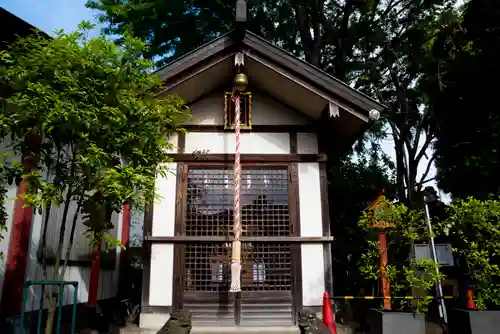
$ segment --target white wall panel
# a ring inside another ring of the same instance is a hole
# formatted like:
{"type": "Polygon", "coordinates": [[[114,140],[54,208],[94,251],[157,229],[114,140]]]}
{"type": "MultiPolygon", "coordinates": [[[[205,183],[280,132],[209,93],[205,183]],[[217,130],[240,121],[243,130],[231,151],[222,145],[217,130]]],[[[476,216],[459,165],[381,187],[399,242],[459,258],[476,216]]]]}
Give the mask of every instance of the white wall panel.
{"type": "MultiPolygon", "coordinates": [[[[288,133],[241,133],[240,154],[286,154],[290,153],[290,141],[288,133]]],[[[185,153],[191,153],[197,150],[208,150],[212,153],[219,153],[235,154],[235,133],[209,132],[193,132],[186,135],[185,153]]]]}
{"type": "Polygon", "coordinates": [[[156,189],[157,193],[160,197],[154,204],[153,215],[152,236],[174,236],[175,215],[176,195],[176,173],[177,163],[167,163],[167,172],[165,176],[166,177],[158,176],[156,180],[156,189]]]}
{"type": "Polygon", "coordinates": [[[173,268],[173,256],[174,248],[173,244],[153,244],[151,248],[150,287],[149,295],[150,297],[150,305],[168,306],[172,305],[173,268]]]}

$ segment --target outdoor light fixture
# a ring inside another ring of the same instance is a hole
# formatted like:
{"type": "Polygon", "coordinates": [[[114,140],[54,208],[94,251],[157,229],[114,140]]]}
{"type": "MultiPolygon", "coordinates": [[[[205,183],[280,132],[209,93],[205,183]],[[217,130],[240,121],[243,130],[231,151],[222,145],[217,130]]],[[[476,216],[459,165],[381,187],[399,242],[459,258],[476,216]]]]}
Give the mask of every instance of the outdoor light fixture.
{"type": "Polygon", "coordinates": [[[369,111],[369,117],[370,119],[375,121],[379,119],[380,117],[380,112],[377,110],[373,109],[369,111]]]}

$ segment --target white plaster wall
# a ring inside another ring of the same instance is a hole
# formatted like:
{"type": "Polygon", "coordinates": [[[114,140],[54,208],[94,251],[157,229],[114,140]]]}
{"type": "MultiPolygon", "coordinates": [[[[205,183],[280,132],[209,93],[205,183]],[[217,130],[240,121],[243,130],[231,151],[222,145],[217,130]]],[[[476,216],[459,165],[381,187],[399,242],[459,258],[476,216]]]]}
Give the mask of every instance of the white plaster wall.
{"type": "Polygon", "coordinates": [[[151,248],[150,286],[150,305],[159,306],[168,306],[172,305],[173,272],[174,248],[174,244],[153,244],[151,248]]]}
{"type": "MultiPolygon", "coordinates": [[[[257,92],[252,92],[252,125],[301,125],[310,123],[308,117],[273,100],[267,96],[257,92]]],[[[197,102],[191,105],[191,113],[194,117],[187,124],[206,125],[224,125],[224,98],[223,91],[211,94],[197,102]]]]}
{"type": "Polygon", "coordinates": [[[153,211],[152,236],[174,236],[176,193],[176,181],[177,163],[168,163],[166,166],[166,173],[165,177],[159,176],[156,179],[156,191],[160,198],[155,201],[153,211]]]}
{"type": "MultiPolygon", "coordinates": [[[[17,187],[15,183],[7,187],[7,191],[5,205],[6,212],[11,214],[7,215],[6,224],[7,231],[2,232],[2,239],[0,239],[0,251],[2,251],[4,255],[4,259],[0,261],[0,301],[1,299],[1,292],[3,288],[4,279],[6,264],[8,253],[9,244],[11,236],[13,212],[14,208],[15,200],[16,195],[17,197],[17,187]]],[[[7,159],[13,162],[15,161],[20,162],[21,160],[19,156],[14,155],[12,151],[9,148],[9,142],[7,139],[5,142],[0,144],[0,154],[8,153],[7,159]]]]}
{"type": "MultiPolygon", "coordinates": [[[[173,271],[173,256],[174,244],[153,244],[151,251],[150,276],[150,289],[149,293],[150,297],[150,305],[161,306],[168,306],[172,305],[173,271]]],[[[152,236],[174,236],[176,196],[176,173],[177,163],[168,163],[166,167],[168,171],[164,177],[158,176],[156,180],[156,191],[161,198],[154,203],[152,231],[152,236]]],[[[141,323],[143,320],[143,315],[141,315],[141,323]]]]}
{"type": "MultiPolygon", "coordinates": [[[[30,241],[28,267],[27,266],[26,280],[43,280],[52,278],[53,266],[48,266],[48,277],[45,277],[42,266],[37,259],[37,251],[41,242],[43,222],[42,215],[35,214],[33,218],[30,241]]],[[[118,288],[119,272],[119,250],[115,255],[115,266],[114,270],[108,269],[101,269],[99,278],[98,295],[98,300],[108,299],[116,296],[118,288]]],[[[63,279],[65,281],[78,281],[77,303],[86,303],[88,300],[88,288],[90,277],[90,267],[68,266],[63,279]]],[[[25,311],[39,310],[40,305],[41,288],[37,286],[31,286],[28,291],[28,297],[25,311]]],[[[74,288],[71,286],[66,286],[64,292],[64,305],[72,304],[74,296],[74,288]]],[[[122,214],[114,214],[112,221],[116,223],[117,230],[116,237],[121,238],[122,214]]],[[[88,243],[86,237],[80,234],[75,234],[75,239],[88,243]]],[[[44,309],[48,306],[45,300],[44,309]]]]}
{"type": "MultiPolygon", "coordinates": [[[[290,141],[288,133],[241,133],[240,153],[245,154],[286,154],[290,153],[290,141]]],[[[196,150],[208,150],[212,153],[226,153],[231,154],[235,153],[235,133],[209,132],[194,132],[186,134],[185,152],[190,153],[196,150]]]]}
{"type": "Polygon", "coordinates": [[[7,231],[2,232],[3,239],[0,240],[0,250],[4,255],[4,259],[0,261],[0,302],[1,300],[1,292],[3,288],[4,277],[8,252],[9,245],[11,234],[13,213],[15,201],[14,199],[17,194],[17,186],[14,184],[7,188],[6,201],[5,206],[6,212],[11,213],[7,216],[6,223],[7,231]]]}
{"type": "MultiPolygon", "coordinates": [[[[299,188],[300,226],[300,232],[302,237],[322,237],[322,224],[321,203],[319,163],[300,163],[298,166],[299,188]]],[[[303,301],[303,306],[317,306],[322,304],[322,298],[325,290],[323,252],[323,244],[302,244],[301,249],[302,279],[303,301]]]]}

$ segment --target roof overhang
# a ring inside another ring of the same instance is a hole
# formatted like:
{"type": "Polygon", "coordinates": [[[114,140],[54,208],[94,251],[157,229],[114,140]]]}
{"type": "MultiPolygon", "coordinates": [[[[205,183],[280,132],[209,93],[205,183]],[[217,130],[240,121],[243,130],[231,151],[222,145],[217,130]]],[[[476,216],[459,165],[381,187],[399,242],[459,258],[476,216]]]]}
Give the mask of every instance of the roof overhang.
{"type": "Polygon", "coordinates": [[[20,37],[25,37],[36,32],[47,38],[50,38],[50,36],[18,17],[12,13],[0,7],[0,21],[2,24],[2,29],[0,29],[0,49],[4,49],[8,45],[15,41],[20,37]]]}
{"type": "Polygon", "coordinates": [[[370,120],[369,114],[371,110],[378,110],[381,114],[385,107],[376,101],[308,63],[304,62],[293,55],[275,46],[263,39],[247,31],[238,39],[234,38],[233,32],[228,33],[211,42],[206,44],[163,67],[156,72],[165,83],[165,90],[159,94],[175,93],[179,95],[189,104],[210,92],[226,85],[225,89],[230,89],[234,71],[234,59],[237,52],[242,52],[244,56],[244,67],[249,80],[249,87],[264,91],[272,95],[278,100],[314,119],[319,120],[325,112],[333,104],[339,111],[337,123],[342,123],[341,128],[347,126],[346,132],[352,134],[370,120]]]}

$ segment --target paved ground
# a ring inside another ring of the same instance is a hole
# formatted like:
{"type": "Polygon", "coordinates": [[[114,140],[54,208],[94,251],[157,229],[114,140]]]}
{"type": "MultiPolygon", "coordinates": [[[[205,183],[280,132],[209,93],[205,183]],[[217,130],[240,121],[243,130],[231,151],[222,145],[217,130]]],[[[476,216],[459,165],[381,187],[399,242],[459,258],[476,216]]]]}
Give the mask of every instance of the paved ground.
{"type": "MultiPolygon", "coordinates": [[[[291,326],[289,327],[216,327],[212,328],[208,327],[194,327],[191,332],[193,334],[213,334],[220,333],[227,334],[237,333],[239,334],[244,333],[279,334],[299,334],[300,332],[297,326],[291,326]]],[[[122,328],[119,334],[156,334],[157,330],[151,329],[142,329],[135,327],[128,328],[122,328]]],[[[339,324],[337,327],[337,334],[354,334],[354,332],[348,328],[339,324]]]]}

